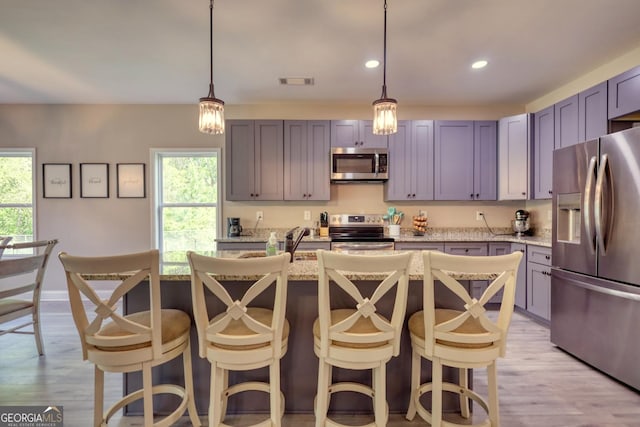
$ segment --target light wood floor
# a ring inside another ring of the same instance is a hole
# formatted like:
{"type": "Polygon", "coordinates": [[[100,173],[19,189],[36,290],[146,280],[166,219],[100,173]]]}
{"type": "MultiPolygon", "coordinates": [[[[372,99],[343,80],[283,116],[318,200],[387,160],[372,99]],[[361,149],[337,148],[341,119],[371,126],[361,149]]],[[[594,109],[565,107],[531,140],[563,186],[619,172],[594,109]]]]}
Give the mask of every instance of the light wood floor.
{"type": "MultiPolygon", "coordinates": [[[[640,427],[640,394],[592,369],[550,344],[548,329],[516,312],[510,332],[507,357],[499,361],[499,384],[502,427],[640,427]]],[[[93,365],[81,361],[79,341],[69,313],[45,305],[44,320],[45,356],[38,357],[32,335],[10,335],[0,336],[0,405],[63,405],[65,427],[85,427],[90,425],[92,417],[93,365]]],[[[107,405],[122,394],[122,378],[116,374],[106,374],[107,405]]],[[[286,414],[283,422],[284,426],[307,427],[314,426],[313,415],[292,415],[286,414]]],[[[419,417],[410,422],[405,420],[402,414],[391,414],[389,427],[427,426],[419,417]]],[[[116,427],[142,426],[141,417],[119,417],[113,423],[116,427]]],[[[483,394],[486,382],[482,371],[475,372],[476,390],[483,394]]],[[[255,421],[255,416],[243,416],[226,422],[246,425],[255,421]]],[[[359,417],[344,417],[339,421],[351,424],[361,421],[359,417]]],[[[191,426],[185,416],[178,426],[191,426]]],[[[393,373],[389,372],[389,381],[393,381],[393,373]]]]}

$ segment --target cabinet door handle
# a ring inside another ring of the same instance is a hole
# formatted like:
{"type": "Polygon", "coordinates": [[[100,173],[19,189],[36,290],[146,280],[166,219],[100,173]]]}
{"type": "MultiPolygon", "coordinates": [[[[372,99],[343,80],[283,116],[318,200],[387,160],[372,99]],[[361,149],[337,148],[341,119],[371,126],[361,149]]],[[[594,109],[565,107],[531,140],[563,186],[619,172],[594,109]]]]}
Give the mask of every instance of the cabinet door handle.
{"type": "Polygon", "coordinates": [[[527,194],[524,192],[520,193],[524,196],[527,194]]]}
{"type": "Polygon", "coordinates": [[[415,198],[417,196],[414,194],[412,194],[412,198],[415,198]]]}
{"type": "Polygon", "coordinates": [[[470,194],[470,198],[473,199],[474,199],[474,194],[472,194],[474,193],[470,194]]]}
{"type": "Polygon", "coordinates": [[[545,255],[545,259],[548,260],[550,260],[550,256],[549,255],[545,255]]]}
{"type": "Polygon", "coordinates": [[[476,199],[480,198],[479,197],[479,193],[476,193],[476,199]]]}
{"type": "Polygon", "coordinates": [[[307,197],[310,198],[311,198],[312,194],[308,194],[307,197]]]}

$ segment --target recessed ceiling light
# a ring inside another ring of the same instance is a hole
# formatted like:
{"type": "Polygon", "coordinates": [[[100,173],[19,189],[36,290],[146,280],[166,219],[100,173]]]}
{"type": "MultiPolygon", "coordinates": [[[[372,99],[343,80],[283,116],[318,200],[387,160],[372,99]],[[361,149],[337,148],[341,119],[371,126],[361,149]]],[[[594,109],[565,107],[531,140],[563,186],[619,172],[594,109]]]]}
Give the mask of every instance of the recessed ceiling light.
{"type": "Polygon", "coordinates": [[[488,61],[484,60],[479,60],[475,62],[470,66],[474,69],[480,69],[485,67],[488,63],[488,61]]]}
{"type": "Polygon", "coordinates": [[[377,60],[369,60],[365,63],[365,67],[368,68],[375,68],[379,66],[380,64],[381,63],[377,60]]]}

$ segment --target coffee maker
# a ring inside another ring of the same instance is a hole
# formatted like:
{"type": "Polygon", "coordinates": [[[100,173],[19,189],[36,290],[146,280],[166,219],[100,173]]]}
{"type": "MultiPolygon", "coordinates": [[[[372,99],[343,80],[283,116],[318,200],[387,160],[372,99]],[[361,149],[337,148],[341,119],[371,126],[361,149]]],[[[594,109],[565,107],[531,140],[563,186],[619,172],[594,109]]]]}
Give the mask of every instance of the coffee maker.
{"type": "Polygon", "coordinates": [[[240,224],[240,218],[234,217],[228,217],[227,220],[227,236],[230,237],[239,237],[241,234],[242,230],[243,230],[241,225],[240,224]]]}
{"type": "Polygon", "coordinates": [[[525,210],[517,210],[515,214],[515,220],[513,220],[513,229],[517,236],[522,236],[526,234],[529,230],[530,226],[529,221],[529,213],[525,210]]]}

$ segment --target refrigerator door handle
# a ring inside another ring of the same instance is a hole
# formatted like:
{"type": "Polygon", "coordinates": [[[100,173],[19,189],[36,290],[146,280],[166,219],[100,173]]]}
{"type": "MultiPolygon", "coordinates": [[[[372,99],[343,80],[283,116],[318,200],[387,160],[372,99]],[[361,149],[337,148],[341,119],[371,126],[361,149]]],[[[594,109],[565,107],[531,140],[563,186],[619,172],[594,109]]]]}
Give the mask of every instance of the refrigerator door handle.
{"type": "Polygon", "coordinates": [[[594,202],[595,204],[594,212],[595,220],[596,235],[599,241],[600,252],[602,256],[606,255],[606,237],[603,232],[603,189],[608,162],[608,154],[601,155],[601,160],[596,181],[595,198],[594,202]]]}
{"type": "Polygon", "coordinates": [[[596,247],[596,243],[593,232],[593,227],[591,223],[591,204],[593,185],[593,181],[596,174],[596,166],[597,158],[593,155],[589,162],[583,200],[583,219],[587,240],[592,253],[595,253],[596,247]]]}

